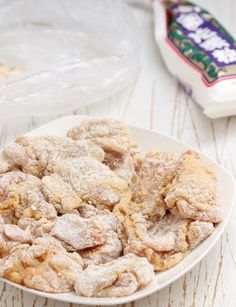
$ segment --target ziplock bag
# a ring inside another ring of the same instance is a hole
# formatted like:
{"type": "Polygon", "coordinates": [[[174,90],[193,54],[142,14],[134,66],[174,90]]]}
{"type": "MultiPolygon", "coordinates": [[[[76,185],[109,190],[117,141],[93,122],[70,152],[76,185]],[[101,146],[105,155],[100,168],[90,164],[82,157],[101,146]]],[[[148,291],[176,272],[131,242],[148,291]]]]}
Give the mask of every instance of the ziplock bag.
{"type": "Polygon", "coordinates": [[[39,115],[63,112],[75,109],[101,100],[114,94],[127,86],[132,79],[137,68],[137,47],[135,22],[124,1],[100,0],[9,0],[5,1],[0,0],[0,116],[23,115],[39,115]]]}

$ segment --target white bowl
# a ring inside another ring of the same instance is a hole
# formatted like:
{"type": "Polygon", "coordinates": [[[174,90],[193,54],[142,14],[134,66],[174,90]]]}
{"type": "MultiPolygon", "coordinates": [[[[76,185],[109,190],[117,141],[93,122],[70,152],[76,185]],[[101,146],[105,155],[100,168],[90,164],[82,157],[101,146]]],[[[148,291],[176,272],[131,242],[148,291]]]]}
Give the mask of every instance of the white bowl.
{"type": "MultiPolygon", "coordinates": [[[[127,297],[111,298],[89,298],[78,296],[74,293],[58,294],[46,293],[39,291],[33,290],[4,279],[3,280],[7,283],[30,293],[57,300],[79,304],[96,305],[106,305],[121,304],[140,299],[149,295],[165,287],[183,275],[194,267],[210,250],[221,236],[229,220],[233,208],[235,197],[235,181],[228,171],[218,164],[204,157],[208,161],[209,161],[214,165],[218,178],[218,188],[220,200],[224,210],[224,216],[223,220],[216,228],[212,235],[209,237],[197,247],[187,256],[182,261],[172,268],[163,272],[157,273],[154,281],[143,289],[127,297]]],[[[170,137],[148,130],[131,126],[130,127],[135,139],[140,146],[143,152],[153,149],[160,151],[181,152],[188,149],[194,149],[189,146],[170,137]]],[[[72,127],[79,124],[83,120],[92,117],[82,116],[69,116],[55,120],[27,134],[33,136],[49,134],[52,134],[60,136],[66,136],[67,131],[72,127]]]]}

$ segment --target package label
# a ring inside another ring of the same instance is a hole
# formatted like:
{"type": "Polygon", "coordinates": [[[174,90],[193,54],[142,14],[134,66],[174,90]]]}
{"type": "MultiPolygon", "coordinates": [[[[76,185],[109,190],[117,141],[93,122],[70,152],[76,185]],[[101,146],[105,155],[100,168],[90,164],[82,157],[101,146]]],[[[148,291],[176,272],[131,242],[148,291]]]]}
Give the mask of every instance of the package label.
{"type": "Polygon", "coordinates": [[[236,77],[236,42],[232,36],[225,29],[209,12],[190,2],[186,2],[174,3],[166,1],[167,13],[168,40],[173,48],[177,49],[179,55],[189,62],[193,66],[202,73],[204,83],[209,86],[214,84],[217,81],[223,78],[227,78],[236,77]]]}

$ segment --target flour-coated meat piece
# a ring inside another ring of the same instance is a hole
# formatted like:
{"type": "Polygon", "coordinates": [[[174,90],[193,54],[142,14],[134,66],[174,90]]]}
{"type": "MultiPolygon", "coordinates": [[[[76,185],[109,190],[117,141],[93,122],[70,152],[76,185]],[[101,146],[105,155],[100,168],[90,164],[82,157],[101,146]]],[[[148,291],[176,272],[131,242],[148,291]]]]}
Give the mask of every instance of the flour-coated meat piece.
{"type": "Polygon", "coordinates": [[[73,290],[75,279],[81,274],[83,267],[83,259],[76,253],[68,253],[57,240],[51,237],[46,237],[42,238],[38,238],[34,240],[33,245],[23,244],[17,246],[12,249],[10,254],[1,259],[0,260],[0,276],[10,280],[26,287],[46,292],[59,293],[69,292],[69,291],[73,290]]]}
{"type": "Polygon", "coordinates": [[[197,220],[209,222],[218,223],[222,220],[222,210],[217,196],[216,187],[217,179],[213,167],[207,163],[196,153],[188,150],[187,152],[183,153],[178,162],[174,177],[171,183],[164,189],[163,194],[167,207],[170,209],[172,213],[182,218],[188,218],[193,220],[197,220]]]}
{"type": "Polygon", "coordinates": [[[90,202],[101,208],[107,208],[112,209],[115,204],[126,202],[130,200],[131,194],[130,190],[125,181],[121,179],[105,165],[95,159],[87,157],[76,159],[69,159],[62,161],[56,161],[53,165],[53,170],[54,174],[52,175],[50,180],[44,178],[44,189],[51,190],[57,185],[61,185],[63,191],[69,185],[74,192],[70,195],[76,195],[86,202],[90,202]]]}
{"type": "Polygon", "coordinates": [[[85,156],[94,158],[100,161],[104,160],[104,153],[102,149],[94,144],[85,140],[79,141],[74,141],[70,139],[51,135],[45,136],[23,136],[16,138],[15,142],[8,145],[4,148],[3,152],[11,167],[17,167],[23,171],[41,178],[44,175],[50,173],[50,162],[57,160],[63,160],[69,158],[77,158],[85,156]]]}
{"type": "Polygon", "coordinates": [[[124,256],[114,260],[105,264],[95,265],[91,265],[86,268],[78,277],[75,284],[75,289],[77,294],[89,297],[93,296],[98,297],[117,297],[129,295],[151,282],[154,278],[154,273],[153,268],[145,258],[137,256],[133,254],[128,254],[124,256]]]}

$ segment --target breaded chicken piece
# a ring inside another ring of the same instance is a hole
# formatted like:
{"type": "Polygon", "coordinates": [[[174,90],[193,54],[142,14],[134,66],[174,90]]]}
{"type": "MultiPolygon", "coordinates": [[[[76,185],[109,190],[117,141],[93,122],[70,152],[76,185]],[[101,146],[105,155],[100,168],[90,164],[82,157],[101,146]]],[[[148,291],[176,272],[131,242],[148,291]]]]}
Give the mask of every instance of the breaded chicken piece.
{"type": "Polygon", "coordinates": [[[107,151],[105,154],[104,164],[108,166],[119,178],[123,179],[126,183],[130,185],[135,175],[135,165],[136,161],[135,160],[134,155],[133,155],[129,153],[121,153],[113,151],[107,151]]]}
{"type": "Polygon", "coordinates": [[[177,252],[186,252],[188,248],[188,245],[186,241],[186,236],[188,224],[187,220],[181,220],[170,214],[167,214],[162,218],[154,222],[152,222],[146,219],[140,214],[133,214],[130,218],[132,221],[137,237],[144,242],[148,246],[154,250],[158,252],[174,251],[177,252]]]}
{"type": "Polygon", "coordinates": [[[46,176],[42,178],[43,190],[44,193],[50,203],[53,204],[56,209],[60,214],[71,213],[76,212],[76,211],[80,206],[82,202],[82,200],[80,196],[75,192],[70,184],[64,181],[62,177],[54,175],[50,175],[52,176],[46,176]]]}
{"type": "Polygon", "coordinates": [[[0,161],[0,174],[2,174],[13,170],[16,169],[15,167],[6,161],[0,161]]]}
{"type": "Polygon", "coordinates": [[[58,218],[55,223],[50,233],[51,236],[54,236],[72,247],[76,251],[78,251],[87,248],[93,247],[105,243],[106,239],[105,235],[105,231],[100,222],[93,218],[83,218],[78,214],[65,214],[58,218]]]}
{"type": "Polygon", "coordinates": [[[57,219],[50,232],[49,235],[53,236],[60,240],[63,246],[69,251],[77,251],[82,256],[85,265],[105,263],[119,257],[124,249],[121,240],[121,233],[118,220],[114,214],[107,210],[99,210],[88,204],[83,204],[79,209],[79,214],[65,214],[57,219]]]}
{"type": "Polygon", "coordinates": [[[187,253],[212,233],[214,229],[213,224],[209,222],[200,223],[180,219],[169,213],[155,222],[151,222],[147,220],[140,214],[134,214],[131,216],[126,216],[126,217],[123,223],[126,239],[124,253],[128,253],[132,252],[140,256],[145,256],[154,267],[155,271],[160,271],[165,270],[175,265],[184,258],[187,253]]]}
{"type": "Polygon", "coordinates": [[[18,226],[13,224],[4,224],[4,220],[0,217],[0,256],[3,257],[9,253],[11,249],[17,245],[25,243],[31,243],[32,241],[32,237],[29,228],[25,229],[27,230],[22,229],[18,226]]]}
{"type": "Polygon", "coordinates": [[[217,197],[216,188],[217,179],[213,167],[203,161],[199,155],[195,152],[187,151],[182,156],[178,162],[174,177],[171,183],[163,190],[162,194],[165,200],[167,207],[170,208],[172,213],[182,218],[187,218],[195,220],[206,221],[218,223],[222,220],[222,211],[217,197]]]}
{"type": "Polygon", "coordinates": [[[129,184],[131,183],[132,179],[135,174],[135,163],[134,156],[139,150],[138,145],[134,141],[132,136],[126,125],[122,122],[118,120],[110,119],[92,119],[90,120],[84,120],[80,125],[73,128],[67,133],[69,137],[75,140],[81,140],[86,139],[101,147],[106,153],[104,163],[110,167],[119,177],[123,179],[129,184]]]}
{"type": "Polygon", "coordinates": [[[8,212],[11,214],[12,218],[16,220],[22,217],[29,217],[37,219],[44,217],[47,219],[53,219],[58,215],[53,205],[47,202],[42,192],[42,183],[40,179],[32,175],[26,174],[20,171],[12,171],[7,173],[0,175],[0,213],[4,218],[4,213],[8,212]]]}
{"type": "Polygon", "coordinates": [[[170,183],[174,175],[177,160],[177,156],[173,154],[169,153],[148,152],[143,158],[139,157],[137,167],[137,172],[135,178],[131,187],[132,191],[132,201],[128,204],[115,206],[115,210],[117,215],[121,220],[127,214],[140,213],[145,216],[152,220],[154,220],[160,216],[164,216],[166,212],[167,207],[161,194],[162,191],[165,186],[170,183]]]}
{"type": "Polygon", "coordinates": [[[81,198],[84,202],[90,202],[101,208],[107,208],[112,209],[115,204],[130,201],[131,193],[125,181],[116,176],[108,167],[93,158],[85,157],[77,159],[69,159],[62,161],[56,161],[53,165],[53,173],[50,178],[44,177],[43,182],[45,194],[50,195],[54,194],[50,191],[56,191],[56,187],[60,185],[62,191],[69,190],[68,195],[64,194],[64,199],[68,198],[74,195],[81,198]],[[68,188],[68,184],[74,192],[72,193],[68,188]]]}
{"type": "Polygon", "coordinates": [[[68,138],[64,138],[56,136],[49,135],[47,136],[23,136],[19,137],[12,143],[5,147],[3,151],[4,154],[9,163],[9,168],[16,167],[27,173],[34,175],[41,178],[42,176],[50,173],[50,162],[57,160],[63,160],[69,158],[77,158],[85,156],[88,157],[92,157],[101,162],[104,158],[104,153],[101,148],[85,140],[81,141],[74,141],[68,138]]]}
{"type": "Polygon", "coordinates": [[[105,263],[117,258],[122,254],[123,248],[121,237],[121,231],[120,226],[118,220],[114,214],[107,210],[99,210],[92,206],[87,204],[83,204],[79,209],[80,216],[88,218],[91,220],[95,220],[98,224],[102,226],[105,234],[105,241],[103,244],[82,250],[79,253],[83,258],[85,266],[92,264],[98,264],[105,263]]]}
{"type": "Polygon", "coordinates": [[[191,249],[195,248],[198,244],[204,240],[210,235],[213,233],[214,229],[214,227],[212,223],[210,222],[194,221],[189,224],[187,235],[187,240],[189,244],[190,249],[191,249]]]}
{"type": "Polygon", "coordinates": [[[123,153],[125,152],[136,153],[139,151],[138,146],[134,141],[131,134],[126,125],[122,122],[118,120],[112,119],[91,119],[82,121],[79,126],[74,127],[68,132],[68,136],[74,140],[80,140],[84,139],[89,140],[96,144],[102,148],[106,151],[110,152],[111,151],[123,153]]]}
{"type": "Polygon", "coordinates": [[[29,230],[31,234],[34,238],[38,237],[42,237],[46,235],[48,235],[55,223],[56,219],[50,220],[48,220],[45,218],[44,217],[38,220],[28,217],[26,217],[18,220],[18,226],[22,229],[24,230],[29,229],[29,230]]]}
{"type": "Polygon", "coordinates": [[[57,240],[51,237],[36,238],[32,245],[25,244],[19,245],[12,249],[10,254],[0,260],[0,276],[27,287],[45,292],[60,293],[68,292],[73,290],[75,279],[82,273],[83,265],[82,258],[76,253],[68,253],[57,240]]]}
{"type": "Polygon", "coordinates": [[[128,254],[124,256],[114,260],[105,264],[97,265],[91,265],[86,268],[78,277],[75,284],[75,289],[77,294],[89,297],[117,297],[130,295],[139,289],[151,282],[154,278],[154,273],[153,268],[145,258],[139,257],[133,254],[128,254]]]}

